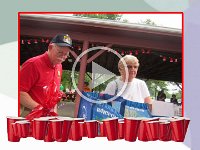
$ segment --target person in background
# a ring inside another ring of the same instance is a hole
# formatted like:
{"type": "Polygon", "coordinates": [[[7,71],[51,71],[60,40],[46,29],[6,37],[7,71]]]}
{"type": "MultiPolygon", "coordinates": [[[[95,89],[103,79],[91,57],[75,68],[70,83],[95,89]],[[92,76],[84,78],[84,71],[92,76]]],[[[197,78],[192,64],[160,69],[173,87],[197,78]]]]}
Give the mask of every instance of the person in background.
{"type": "Polygon", "coordinates": [[[144,103],[150,104],[149,105],[150,111],[151,109],[152,99],[150,98],[150,94],[147,86],[145,82],[144,81],[137,78],[136,78],[139,66],[139,61],[136,56],[130,55],[126,55],[119,60],[118,64],[118,68],[120,75],[120,77],[115,80],[110,82],[103,93],[105,93],[111,95],[117,95],[117,94],[122,88],[125,83],[126,79],[126,76],[125,67],[122,61],[123,60],[124,60],[127,66],[128,72],[128,82],[127,86],[125,90],[122,94],[121,96],[125,99],[135,102],[144,103]]]}
{"type": "MultiPolygon", "coordinates": [[[[69,55],[70,51],[73,49],[72,45],[72,41],[68,34],[58,34],[52,39],[48,47],[48,49],[44,54],[28,59],[22,66],[20,72],[20,103],[22,107],[25,107],[25,112],[21,114],[21,116],[25,116],[30,113],[30,112],[36,108],[42,107],[46,104],[44,104],[44,99],[46,99],[46,95],[48,95],[44,92],[49,92],[48,89],[49,87],[53,87],[58,91],[60,90],[60,86],[62,73],[62,64],[60,63],[64,62],[69,55]]],[[[57,106],[54,107],[54,112],[57,112],[57,106]]]]}
{"type": "Polygon", "coordinates": [[[170,102],[175,104],[178,105],[178,102],[175,94],[172,94],[172,96],[170,100],[170,102]]]}
{"type": "Polygon", "coordinates": [[[164,90],[163,88],[162,90],[158,92],[157,100],[160,101],[165,101],[166,97],[166,93],[165,95],[164,90]]]}

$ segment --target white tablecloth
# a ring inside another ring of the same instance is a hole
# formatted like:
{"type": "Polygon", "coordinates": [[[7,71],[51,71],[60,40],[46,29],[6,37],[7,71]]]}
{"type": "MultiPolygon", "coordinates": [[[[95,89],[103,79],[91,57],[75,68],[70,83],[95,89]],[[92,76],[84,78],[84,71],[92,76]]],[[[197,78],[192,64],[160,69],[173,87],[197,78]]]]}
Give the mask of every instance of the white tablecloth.
{"type": "Polygon", "coordinates": [[[172,103],[165,102],[161,101],[158,101],[154,100],[152,106],[152,115],[157,116],[170,116],[168,117],[176,116],[180,116],[182,115],[181,111],[182,113],[182,106],[178,106],[172,103]]]}

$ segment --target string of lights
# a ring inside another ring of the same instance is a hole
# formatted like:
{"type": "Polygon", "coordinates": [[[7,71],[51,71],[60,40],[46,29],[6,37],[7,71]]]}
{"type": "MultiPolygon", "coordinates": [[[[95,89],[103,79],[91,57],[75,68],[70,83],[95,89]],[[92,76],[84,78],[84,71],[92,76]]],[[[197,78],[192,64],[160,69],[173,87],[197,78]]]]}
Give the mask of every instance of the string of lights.
{"type": "MultiPolygon", "coordinates": [[[[178,57],[174,55],[168,53],[160,52],[153,50],[141,48],[124,48],[120,47],[120,48],[115,47],[111,49],[113,49],[119,54],[122,56],[127,55],[133,55],[137,56],[142,55],[150,55],[148,56],[154,55],[158,56],[164,62],[176,63],[181,61],[181,56],[178,57]]],[[[32,38],[28,39],[28,38],[26,39],[21,39],[20,42],[21,45],[41,44],[49,44],[51,40],[49,39],[51,38],[32,38]]],[[[82,43],[74,43],[73,46],[76,52],[77,51],[82,51],[82,43]]],[[[102,44],[94,43],[90,43],[90,47],[101,46],[102,46],[102,44]]],[[[105,47],[105,44],[104,45],[105,47]]]]}

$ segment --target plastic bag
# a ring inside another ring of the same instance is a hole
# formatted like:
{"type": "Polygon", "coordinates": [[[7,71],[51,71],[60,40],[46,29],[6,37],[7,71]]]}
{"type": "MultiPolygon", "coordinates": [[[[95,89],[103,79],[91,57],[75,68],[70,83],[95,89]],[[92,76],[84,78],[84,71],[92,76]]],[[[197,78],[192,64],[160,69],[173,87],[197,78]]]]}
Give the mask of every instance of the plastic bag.
{"type": "Polygon", "coordinates": [[[43,90],[45,97],[44,101],[42,105],[39,105],[32,110],[26,117],[26,119],[31,120],[35,118],[46,116],[57,116],[57,113],[54,112],[54,108],[56,104],[60,101],[62,97],[62,92],[58,89],[60,88],[56,86],[58,85],[53,81],[47,86],[45,86],[44,85],[43,90]]]}

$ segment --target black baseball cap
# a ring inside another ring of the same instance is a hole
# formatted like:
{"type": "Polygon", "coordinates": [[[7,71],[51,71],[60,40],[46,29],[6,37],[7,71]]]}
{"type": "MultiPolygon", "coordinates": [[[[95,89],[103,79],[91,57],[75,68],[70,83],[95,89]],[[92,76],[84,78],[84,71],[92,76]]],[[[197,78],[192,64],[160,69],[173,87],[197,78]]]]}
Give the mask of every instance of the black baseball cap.
{"type": "Polygon", "coordinates": [[[66,46],[71,48],[72,49],[73,49],[72,42],[72,41],[69,35],[67,34],[58,34],[54,37],[53,38],[51,41],[51,43],[55,43],[57,45],[61,47],[65,47],[66,46]]]}

